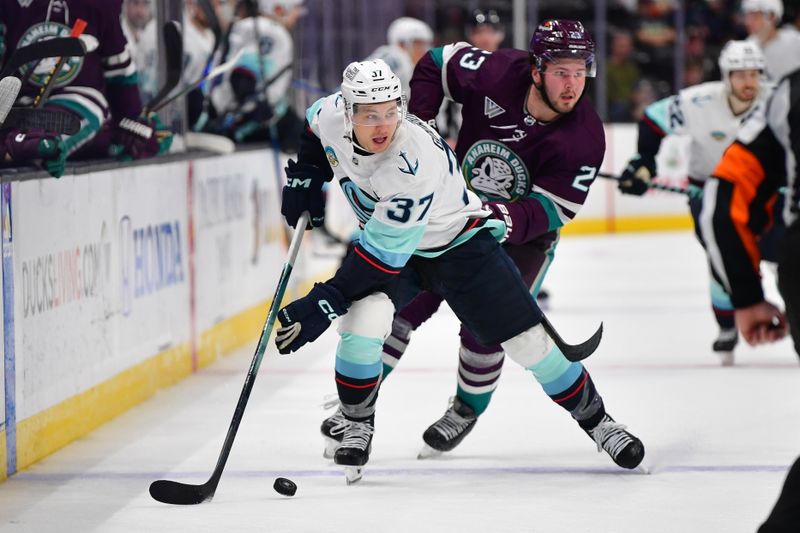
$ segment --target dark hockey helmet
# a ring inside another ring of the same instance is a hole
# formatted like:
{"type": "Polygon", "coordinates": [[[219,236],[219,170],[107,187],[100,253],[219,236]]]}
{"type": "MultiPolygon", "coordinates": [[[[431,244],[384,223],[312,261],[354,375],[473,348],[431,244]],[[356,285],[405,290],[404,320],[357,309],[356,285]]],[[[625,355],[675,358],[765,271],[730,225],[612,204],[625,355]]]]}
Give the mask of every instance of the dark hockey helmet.
{"type": "Polygon", "coordinates": [[[502,25],[499,16],[495,10],[475,10],[469,20],[469,25],[471,29],[477,28],[478,26],[487,25],[497,29],[502,29],[502,25]]]}
{"type": "Polygon", "coordinates": [[[531,62],[543,73],[545,62],[556,62],[560,59],[582,59],[586,62],[587,77],[594,77],[596,73],[595,50],[595,44],[581,22],[568,20],[550,19],[540,24],[532,37],[529,50],[531,62]]]}

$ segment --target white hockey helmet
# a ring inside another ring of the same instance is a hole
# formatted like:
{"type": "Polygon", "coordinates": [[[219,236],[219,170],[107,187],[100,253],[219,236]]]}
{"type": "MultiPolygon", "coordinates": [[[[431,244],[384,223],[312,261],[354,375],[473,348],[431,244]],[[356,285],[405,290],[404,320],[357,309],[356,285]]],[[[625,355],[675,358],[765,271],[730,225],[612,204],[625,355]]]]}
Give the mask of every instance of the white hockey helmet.
{"type": "Polygon", "coordinates": [[[351,136],[354,115],[358,113],[358,105],[384,103],[393,101],[397,103],[397,121],[401,122],[405,115],[406,105],[401,82],[385,61],[378,59],[370,59],[364,61],[350,63],[343,72],[343,80],[341,86],[341,92],[345,106],[345,123],[346,135],[351,136]]]}
{"type": "Polygon", "coordinates": [[[433,32],[429,25],[418,19],[410,17],[400,17],[392,22],[389,26],[387,32],[387,42],[391,45],[397,45],[419,41],[429,43],[433,42],[433,32]]]}
{"type": "Polygon", "coordinates": [[[742,12],[761,12],[774,15],[776,23],[776,25],[779,24],[784,12],[784,8],[782,0],[742,0],[742,12]]]}
{"type": "Polygon", "coordinates": [[[723,80],[728,80],[730,72],[738,70],[759,70],[763,72],[765,69],[765,60],[762,52],[757,43],[747,40],[731,40],[725,44],[720,54],[718,62],[720,70],[723,80]]]}

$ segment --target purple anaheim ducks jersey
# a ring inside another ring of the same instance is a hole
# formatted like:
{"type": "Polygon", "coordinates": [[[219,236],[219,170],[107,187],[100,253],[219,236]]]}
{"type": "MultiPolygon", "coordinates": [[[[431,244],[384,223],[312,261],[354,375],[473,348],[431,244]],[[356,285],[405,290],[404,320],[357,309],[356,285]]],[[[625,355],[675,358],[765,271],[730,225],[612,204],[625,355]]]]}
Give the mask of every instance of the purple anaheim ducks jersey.
{"type": "MultiPolygon", "coordinates": [[[[47,104],[63,107],[76,113],[96,130],[112,115],[116,121],[124,117],[135,118],[141,111],[142,107],[137,84],[137,72],[121,27],[120,18],[122,0],[63,0],[55,2],[48,0],[0,0],[0,25],[5,25],[4,43],[6,48],[3,57],[6,61],[16,49],[40,40],[68,36],[76,21],[81,18],[88,23],[83,33],[89,40],[97,40],[97,47],[85,56],[69,58],[54,80],[54,90],[47,104]]],[[[22,104],[28,104],[40,92],[58,58],[49,58],[38,63],[22,90],[22,104]]],[[[16,75],[26,77],[31,65],[22,67],[16,75]]]]}
{"type": "Polygon", "coordinates": [[[508,242],[519,244],[561,227],[574,217],[584,202],[603,160],[605,144],[602,122],[587,99],[581,99],[572,112],[551,123],[540,123],[527,112],[526,100],[532,81],[527,51],[503,49],[490,53],[462,42],[431,50],[418,64],[412,78],[409,111],[425,121],[434,120],[444,97],[462,104],[462,124],[458,138],[456,151],[466,179],[482,200],[506,202],[505,207],[513,212],[514,230],[508,242]]]}

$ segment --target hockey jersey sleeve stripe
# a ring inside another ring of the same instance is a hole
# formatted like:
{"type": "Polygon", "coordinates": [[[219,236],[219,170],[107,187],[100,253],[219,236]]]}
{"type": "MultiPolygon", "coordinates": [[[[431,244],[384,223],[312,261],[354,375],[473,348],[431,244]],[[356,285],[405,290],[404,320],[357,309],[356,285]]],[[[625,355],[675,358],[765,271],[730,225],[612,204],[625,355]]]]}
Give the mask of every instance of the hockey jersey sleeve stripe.
{"type": "Polygon", "coordinates": [[[124,50],[118,54],[108,56],[101,59],[102,63],[104,67],[113,67],[122,64],[126,62],[131,61],[130,45],[126,43],[124,50]]]}
{"type": "Polygon", "coordinates": [[[369,257],[369,255],[357,247],[354,248],[354,253],[358,255],[362,259],[371,266],[380,271],[386,274],[395,275],[400,273],[400,269],[391,269],[383,266],[377,261],[369,257]]]}
{"type": "Polygon", "coordinates": [[[120,69],[106,70],[104,73],[104,78],[110,83],[123,83],[127,84],[134,83],[138,83],[138,72],[135,63],[129,63],[128,65],[120,69]]]}
{"type": "Polygon", "coordinates": [[[434,63],[439,69],[443,69],[444,59],[443,55],[444,53],[444,47],[438,47],[430,50],[429,52],[432,58],[434,63]]]}
{"type": "Polygon", "coordinates": [[[581,204],[574,203],[560,197],[538,186],[534,185],[531,193],[537,193],[541,195],[552,202],[558,215],[560,221],[564,224],[569,223],[582,206],[581,204]]]}
{"type": "Polygon", "coordinates": [[[312,132],[318,137],[320,136],[319,128],[318,123],[317,117],[324,102],[326,97],[323,97],[314,102],[306,111],[306,120],[312,132]]]}
{"type": "Polygon", "coordinates": [[[528,196],[540,203],[547,217],[547,232],[557,229],[563,226],[564,222],[559,215],[558,211],[553,201],[540,193],[533,193],[528,196]]]}
{"type": "Polygon", "coordinates": [[[662,137],[670,134],[672,129],[670,126],[671,122],[670,117],[670,108],[676,97],[672,96],[657,101],[649,105],[645,110],[644,116],[656,127],[662,132],[662,137]]]}
{"type": "Polygon", "coordinates": [[[467,42],[460,42],[454,44],[446,45],[443,49],[443,63],[441,68],[442,72],[442,87],[446,97],[451,100],[455,100],[449,88],[448,75],[448,65],[451,58],[459,51],[470,46],[467,42]]]}
{"type": "Polygon", "coordinates": [[[425,225],[395,227],[385,223],[373,217],[367,222],[359,239],[361,246],[373,256],[390,267],[401,268],[405,265],[421,240],[425,231],[425,225]]]}

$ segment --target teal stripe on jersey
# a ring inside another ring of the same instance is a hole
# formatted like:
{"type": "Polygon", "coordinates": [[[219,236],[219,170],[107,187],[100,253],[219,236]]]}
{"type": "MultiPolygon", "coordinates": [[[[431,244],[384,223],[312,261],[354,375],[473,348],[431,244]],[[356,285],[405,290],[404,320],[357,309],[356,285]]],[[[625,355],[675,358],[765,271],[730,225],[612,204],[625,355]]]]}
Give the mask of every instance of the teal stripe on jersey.
{"type": "Polygon", "coordinates": [[[437,257],[469,240],[482,229],[488,229],[494,238],[500,242],[505,235],[505,223],[499,220],[493,219],[485,219],[484,223],[480,226],[467,231],[459,235],[445,247],[432,251],[417,250],[413,254],[421,257],[432,258],[437,257]]]}
{"type": "Polygon", "coordinates": [[[560,218],[554,202],[540,193],[535,192],[528,195],[529,197],[539,202],[542,206],[548,218],[548,232],[559,228],[563,226],[563,223],[560,218]]]}
{"type": "Polygon", "coordinates": [[[443,66],[443,47],[437,47],[439,48],[434,48],[429,51],[435,64],[441,70],[443,66]]]}
{"type": "Polygon", "coordinates": [[[399,268],[404,266],[422,238],[425,230],[425,226],[394,226],[386,224],[372,217],[367,223],[359,239],[360,245],[372,255],[388,266],[399,268]]]}
{"type": "Polygon", "coordinates": [[[137,85],[139,82],[139,78],[138,71],[136,71],[131,74],[127,75],[113,76],[106,78],[107,85],[137,85]]]}
{"type": "Polygon", "coordinates": [[[306,111],[306,119],[311,126],[312,126],[314,117],[317,113],[321,107],[326,97],[323,97],[314,102],[306,111]]]}
{"type": "Polygon", "coordinates": [[[668,97],[650,104],[645,110],[645,115],[660,128],[667,135],[671,134],[669,111],[670,104],[674,97],[668,97]]]}

